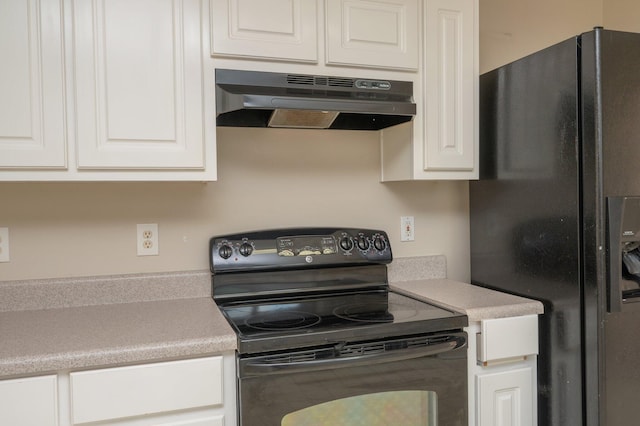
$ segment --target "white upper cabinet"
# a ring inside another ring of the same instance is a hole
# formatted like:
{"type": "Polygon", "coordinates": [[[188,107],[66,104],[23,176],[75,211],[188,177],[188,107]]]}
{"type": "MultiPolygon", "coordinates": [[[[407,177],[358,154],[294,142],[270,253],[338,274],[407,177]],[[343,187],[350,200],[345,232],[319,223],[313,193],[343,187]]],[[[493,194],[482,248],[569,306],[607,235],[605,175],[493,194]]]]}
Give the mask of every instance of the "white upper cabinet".
{"type": "Polygon", "coordinates": [[[381,138],[382,154],[382,181],[433,179],[478,179],[478,0],[425,0],[423,14],[423,55],[421,65],[421,75],[416,87],[418,113],[413,122],[383,130],[381,138]]]}
{"type": "Polygon", "coordinates": [[[66,150],[67,140],[65,114],[62,14],[62,0],[14,0],[0,2],[0,55],[2,62],[0,69],[0,171],[20,167],[43,169],[53,168],[64,169],[66,165],[66,150]]]}
{"type": "Polygon", "coordinates": [[[418,0],[373,1],[363,0],[326,0],[326,44],[327,64],[366,66],[380,68],[418,70],[419,61],[419,9],[418,0]]]}
{"type": "Polygon", "coordinates": [[[74,59],[76,76],[75,93],[77,112],[74,123],[77,130],[79,168],[137,169],[144,168],[204,168],[203,63],[200,26],[200,0],[95,0],[97,1],[74,1],[74,59]]]}
{"type": "Polygon", "coordinates": [[[472,171],[476,168],[477,149],[474,145],[476,104],[474,98],[477,76],[474,64],[476,56],[474,45],[476,41],[475,10],[473,1],[465,0],[427,0],[426,5],[425,71],[426,133],[426,144],[424,154],[424,170],[449,170],[472,171]]]}
{"type": "Polygon", "coordinates": [[[0,2],[0,52],[4,60],[0,72],[0,180],[59,180],[184,180],[207,181],[216,179],[215,103],[212,60],[210,56],[209,0],[17,0],[0,2]]]}
{"type": "Polygon", "coordinates": [[[212,54],[216,55],[310,62],[318,62],[318,29],[317,22],[318,0],[211,0],[212,44],[212,54]]]}
{"type": "Polygon", "coordinates": [[[241,57],[260,60],[267,59],[293,62],[418,71],[419,62],[419,0],[212,0],[212,55],[222,57],[241,57]]]}
{"type": "Polygon", "coordinates": [[[413,83],[417,114],[411,122],[379,131],[382,157],[381,181],[478,179],[478,0],[272,0],[211,0],[213,54],[216,68],[240,69],[409,81],[413,83]]]}

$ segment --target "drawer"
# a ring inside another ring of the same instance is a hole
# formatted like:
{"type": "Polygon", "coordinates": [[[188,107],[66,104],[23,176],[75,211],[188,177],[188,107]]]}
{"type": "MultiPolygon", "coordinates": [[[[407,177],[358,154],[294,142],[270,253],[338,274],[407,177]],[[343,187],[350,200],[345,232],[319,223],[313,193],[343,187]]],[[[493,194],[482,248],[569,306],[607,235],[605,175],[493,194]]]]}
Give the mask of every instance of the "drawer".
{"type": "Polygon", "coordinates": [[[72,412],[73,424],[98,421],[200,407],[221,405],[223,392],[222,379],[222,357],[207,358],[131,366],[70,373],[72,412]]]}
{"type": "Polygon", "coordinates": [[[538,353],[538,319],[537,315],[528,315],[524,316],[485,320],[481,322],[481,331],[477,341],[477,358],[480,363],[488,363],[494,361],[501,361],[511,359],[521,359],[529,355],[534,355],[538,353]]]}

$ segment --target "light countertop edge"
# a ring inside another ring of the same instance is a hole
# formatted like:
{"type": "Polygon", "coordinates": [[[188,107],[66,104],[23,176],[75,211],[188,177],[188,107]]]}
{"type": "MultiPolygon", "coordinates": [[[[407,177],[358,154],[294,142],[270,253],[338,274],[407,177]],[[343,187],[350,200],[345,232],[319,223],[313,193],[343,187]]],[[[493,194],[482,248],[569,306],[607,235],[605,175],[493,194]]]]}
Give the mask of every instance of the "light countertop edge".
{"type": "Polygon", "coordinates": [[[419,280],[396,282],[391,282],[390,287],[394,290],[436,305],[466,314],[470,322],[491,319],[511,317],[544,313],[544,305],[539,301],[500,292],[469,284],[447,279],[423,279],[419,280]]]}
{"type": "Polygon", "coordinates": [[[237,344],[237,337],[211,298],[198,298],[116,304],[8,312],[0,312],[0,378],[9,378],[13,376],[39,375],[64,371],[163,361],[174,359],[200,357],[235,351],[237,344]]]}
{"type": "MultiPolygon", "coordinates": [[[[237,337],[207,291],[209,278],[205,273],[179,274],[179,283],[194,282],[192,297],[173,298],[175,292],[168,294],[163,284],[157,284],[158,277],[127,277],[127,283],[145,298],[149,297],[146,289],[153,281],[151,296],[165,300],[140,300],[124,303],[113,298],[90,300],[87,306],[67,306],[64,300],[46,308],[10,303],[5,308],[18,307],[15,311],[0,312],[0,379],[78,370],[206,356],[236,351],[237,337]]],[[[441,255],[427,258],[406,259],[402,266],[411,265],[411,274],[402,273],[390,274],[391,289],[440,306],[466,314],[470,321],[544,313],[542,302],[499,292],[444,278],[444,259],[441,255]],[[423,278],[412,280],[417,274],[423,278]]],[[[107,287],[101,291],[106,294],[113,290],[111,281],[122,287],[121,281],[100,279],[95,282],[73,284],[73,286],[107,287]]],[[[16,300],[20,301],[26,292],[32,295],[34,283],[27,283],[31,291],[24,290],[21,283],[5,283],[5,288],[19,295],[16,300]]],[[[169,274],[159,282],[171,282],[169,274]]],[[[35,283],[43,289],[48,283],[35,283]]]]}

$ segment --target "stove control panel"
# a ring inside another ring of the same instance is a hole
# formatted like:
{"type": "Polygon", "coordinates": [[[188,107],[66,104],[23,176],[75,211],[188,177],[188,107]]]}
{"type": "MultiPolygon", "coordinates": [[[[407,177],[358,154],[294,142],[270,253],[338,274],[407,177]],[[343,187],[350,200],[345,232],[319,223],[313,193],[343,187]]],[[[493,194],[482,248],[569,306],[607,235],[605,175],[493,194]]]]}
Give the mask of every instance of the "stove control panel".
{"type": "Polygon", "coordinates": [[[392,262],[392,254],[387,234],[381,230],[341,228],[287,228],[278,230],[259,231],[214,237],[210,241],[210,261],[212,273],[222,272],[269,269],[294,269],[361,264],[384,264],[392,262]]]}

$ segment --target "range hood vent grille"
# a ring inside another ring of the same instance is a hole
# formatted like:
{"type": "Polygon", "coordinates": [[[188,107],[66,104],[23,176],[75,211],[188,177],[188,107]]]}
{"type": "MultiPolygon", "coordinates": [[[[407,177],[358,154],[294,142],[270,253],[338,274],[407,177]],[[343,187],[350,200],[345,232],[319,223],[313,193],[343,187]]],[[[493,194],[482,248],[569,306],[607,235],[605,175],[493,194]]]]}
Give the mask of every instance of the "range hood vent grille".
{"type": "Polygon", "coordinates": [[[375,79],[278,73],[237,70],[216,69],[216,126],[249,127],[270,127],[361,130],[377,130],[411,121],[416,113],[416,106],[413,100],[413,83],[409,81],[398,81],[375,79]]]}
{"type": "Polygon", "coordinates": [[[355,80],[350,78],[318,76],[295,74],[287,74],[287,84],[322,86],[354,88],[355,84],[355,80]]]}

